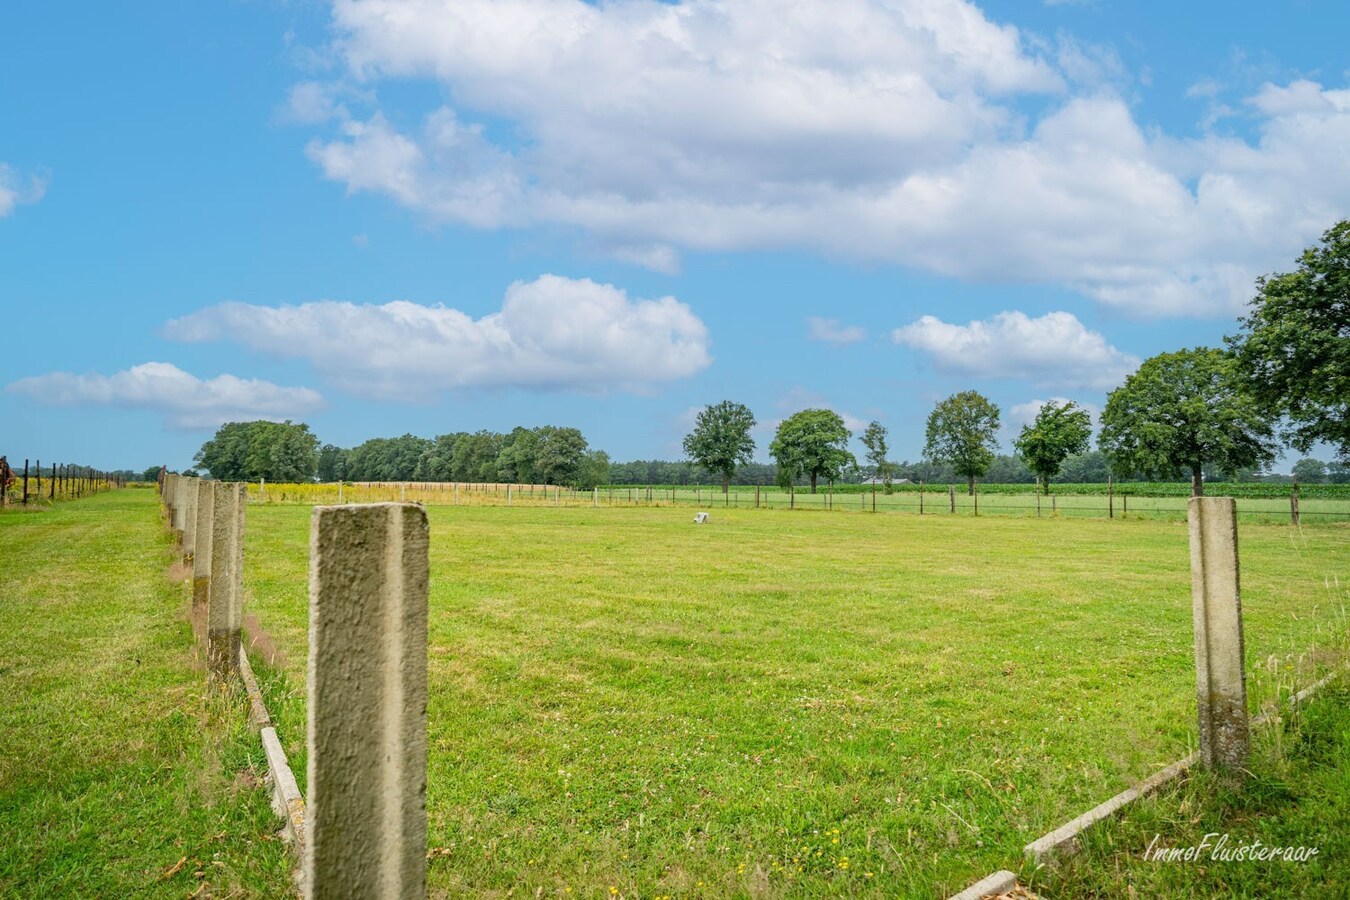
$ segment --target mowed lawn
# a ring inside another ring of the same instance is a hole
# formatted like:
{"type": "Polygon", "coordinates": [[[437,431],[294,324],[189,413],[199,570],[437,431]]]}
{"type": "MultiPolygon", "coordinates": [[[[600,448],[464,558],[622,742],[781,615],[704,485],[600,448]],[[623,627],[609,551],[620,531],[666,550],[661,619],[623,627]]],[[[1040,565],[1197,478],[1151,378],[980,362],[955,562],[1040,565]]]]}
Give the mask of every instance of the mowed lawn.
{"type": "Polygon", "coordinates": [[[279,826],[260,781],[266,769],[256,735],[248,732],[239,691],[209,695],[186,615],[187,586],[166,576],[173,556],[152,489],[126,489],[57,505],[47,511],[0,511],[0,896],[24,898],[285,896],[291,889],[289,850],[275,835],[279,826]]]}
{"type": "MultiPolygon", "coordinates": [[[[431,507],[429,879],[435,896],[944,896],[997,868],[1018,865],[1023,844],[1188,752],[1196,741],[1188,544],[1185,523],[1142,520],[965,518],[714,509],[711,524],[696,527],[688,510],[431,507]]],[[[1252,708],[1311,678],[1304,651],[1344,644],[1344,584],[1350,584],[1350,528],[1250,525],[1240,531],[1252,708]]],[[[259,505],[248,511],[246,584],[266,693],[303,781],[309,508],[259,505]]]]}

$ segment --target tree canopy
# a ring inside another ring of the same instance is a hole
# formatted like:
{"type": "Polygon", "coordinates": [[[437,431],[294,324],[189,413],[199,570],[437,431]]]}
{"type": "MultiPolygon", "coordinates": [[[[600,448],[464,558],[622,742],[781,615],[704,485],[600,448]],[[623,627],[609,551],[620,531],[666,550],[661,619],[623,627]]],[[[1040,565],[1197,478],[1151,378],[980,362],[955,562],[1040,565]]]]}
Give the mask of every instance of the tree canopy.
{"type": "Polygon", "coordinates": [[[973,493],[975,479],[984,475],[995,459],[999,421],[999,408],[988,399],[975,391],[965,391],[953,395],[937,404],[927,422],[924,456],[931,461],[949,463],[957,474],[967,479],[968,490],[973,493]]]}
{"type": "Polygon", "coordinates": [[[1100,447],[1109,457],[1117,477],[1128,477],[1137,473],[1164,479],[1185,471],[1191,474],[1193,495],[1203,494],[1203,467],[1211,462],[1228,472],[1273,462],[1275,445],[1270,417],[1244,389],[1233,356],[1219,349],[1197,348],[1158,355],[1149,359],[1118,388],[1109,394],[1101,419],[1100,447]]]}
{"type": "Polygon", "coordinates": [[[1071,401],[1061,402],[1051,401],[1041,405],[1033,422],[1024,426],[1014,445],[1030,470],[1038,476],[1043,491],[1047,491],[1050,480],[1057,476],[1069,456],[1083,453],[1088,449],[1091,433],[1091,418],[1089,413],[1071,401]]]}
{"type": "Polygon", "coordinates": [[[295,482],[312,480],[317,465],[318,440],[304,423],[296,424],[289,421],[281,423],[259,420],[248,422],[233,422],[222,425],[213,437],[204,444],[194,458],[194,464],[208,470],[216,480],[238,481],[264,479],[276,482],[295,482]]]}
{"type": "Polygon", "coordinates": [[[830,410],[820,409],[807,409],[790,416],[780,424],[769,449],[778,464],[780,478],[794,479],[800,475],[808,478],[812,492],[816,492],[818,477],[824,477],[830,481],[838,480],[846,467],[856,465],[856,460],[846,447],[851,434],[838,414],[830,410]]]}
{"type": "Polygon", "coordinates": [[[738,466],[751,463],[755,445],[750,433],[756,421],[750,409],[744,405],[727,400],[706,407],[698,413],[693,430],[684,438],[683,449],[690,459],[711,473],[721,474],[724,494],[738,466]]]}
{"type": "Polygon", "coordinates": [[[1340,460],[1350,462],[1350,220],[1342,220],[1323,234],[1321,245],[1305,250],[1294,272],[1274,274],[1257,279],[1258,295],[1251,301],[1249,314],[1240,321],[1244,332],[1227,340],[1236,355],[1248,391],[1269,415],[1284,417],[1288,426],[1283,437],[1304,454],[1321,440],[1334,445],[1340,460]]]}

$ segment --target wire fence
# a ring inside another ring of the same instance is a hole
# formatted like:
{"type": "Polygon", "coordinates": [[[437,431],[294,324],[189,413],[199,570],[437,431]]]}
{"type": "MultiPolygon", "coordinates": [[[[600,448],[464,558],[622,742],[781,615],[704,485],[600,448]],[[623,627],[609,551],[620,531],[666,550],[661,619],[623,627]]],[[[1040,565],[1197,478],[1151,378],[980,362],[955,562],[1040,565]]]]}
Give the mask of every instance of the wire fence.
{"type": "Polygon", "coordinates": [[[40,460],[24,460],[22,466],[11,464],[6,456],[0,456],[0,508],[32,508],[48,506],[57,502],[77,499],[125,485],[123,477],[87,467],[69,464],[52,464],[44,469],[40,460]]]}
{"type": "MultiPolygon", "coordinates": [[[[1187,514],[1187,497],[1148,497],[1135,494],[968,493],[964,487],[948,486],[900,492],[838,492],[825,488],[815,492],[759,487],[734,489],[724,493],[717,487],[604,486],[588,490],[549,485],[440,482],[349,482],[313,484],[249,484],[249,500],[254,503],[330,504],[411,501],[434,505],[587,507],[680,507],[694,509],[720,508],[914,514],[918,515],[1095,518],[1143,518],[1185,521],[1187,514]]],[[[1300,498],[1296,493],[1287,498],[1237,498],[1238,515],[1242,521],[1297,524],[1350,523],[1350,498],[1300,498]]]]}

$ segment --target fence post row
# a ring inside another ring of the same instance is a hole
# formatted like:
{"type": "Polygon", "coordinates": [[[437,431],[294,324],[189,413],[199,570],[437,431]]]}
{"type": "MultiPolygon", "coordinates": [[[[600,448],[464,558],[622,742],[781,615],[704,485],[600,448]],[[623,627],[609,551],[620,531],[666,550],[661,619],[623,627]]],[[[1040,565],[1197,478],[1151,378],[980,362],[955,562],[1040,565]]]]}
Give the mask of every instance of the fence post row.
{"type": "Polygon", "coordinates": [[[1243,626],[1239,589],[1239,571],[1235,499],[1226,497],[1191,497],[1188,506],[1196,664],[1200,754],[1203,763],[1237,777],[1247,762],[1249,729],[1245,689],[1243,626]]]}
{"type": "Polygon", "coordinates": [[[315,507],[311,518],[308,696],[308,781],[307,830],[303,865],[306,897],[423,897],[426,892],[427,820],[426,816],[428,556],[429,534],[425,511],[413,504],[380,504],[356,507],[315,507]]]}

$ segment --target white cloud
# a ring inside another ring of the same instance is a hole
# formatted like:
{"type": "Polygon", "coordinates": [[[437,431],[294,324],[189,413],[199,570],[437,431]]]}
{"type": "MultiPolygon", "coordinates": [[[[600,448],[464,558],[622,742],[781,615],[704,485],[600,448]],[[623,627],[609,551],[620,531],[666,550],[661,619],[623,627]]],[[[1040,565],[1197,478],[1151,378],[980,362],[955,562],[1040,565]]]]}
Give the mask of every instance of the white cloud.
{"type": "Polygon", "coordinates": [[[306,414],[322,407],[323,399],[316,391],[302,387],[283,387],[264,380],[239,378],[228,373],[204,381],[169,363],[149,362],[109,376],[98,374],[77,375],[72,373],[58,372],[21,379],[6,386],[6,392],[30,397],[44,404],[62,405],[105,406],[156,411],[164,414],[166,423],[174,427],[189,429],[214,427],[226,421],[264,419],[277,421],[306,414]]]}
{"type": "Polygon", "coordinates": [[[808,335],[810,339],[840,345],[845,345],[860,342],[866,339],[866,330],[860,326],[843,326],[838,320],[815,317],[808,317],[806,321],[808,326],[808,335]]]}
{"type": "Polygon", "coordinates": [[[710,365],[708,332],[703,322],[684,304],[671,297],[631,301],[622,289],[588,280],[545,275],[531,282],[515,282],[507,289],[501,311],[476,319],[456,309],[397,301],[379,305],[324,301],[275,308],[241,303],[224,303],[169,322],[165,330],[169,338],[185,341],[231,340],[276,356],[304,358],[335,384],[351,393],[402,400],[426,400],[429,391],[480,386],[505,386],[592,391],[613,388],[636,391],[695,374],[710,365]]]}
{"type": "Polygon", "coordinates": [[[824,395],[799,386],[791,389],[777,399],[774,406],[781,414],[775,417],[761,420],[757,415],[757,423],[754,430],[771,437],[788,416],[807,409],[825,409],[834,411],[843,421],[846,427],[856,439],[867,427],[867,421],[847,411],[839,409],[832,405],[824,395]]]}
{"type": "Polygon", "coordinates": [[[928,353],[936,368],[946,373],[986,378],[1021,378],[1051,386],[1105,388],[1114,387],[1138,366],[1141,360],[1110,345],[1100,333],[1088,330],[1075,316],[1067,312],[1052,312],[1033,319],[1019,311],[1009,311],[964,325],[950,324],[928,315],[891,333],[894,342],[928,353]]]}
{"type": "MultiPolygon", "coordinates": [[[[336,0],[333,52],[346,68],[339,80],[368,95],[383,80],[433,80],[454,103],[432,111],[415,127],[378,109],[343,118],[307,150],[324,175],[354,191],[380,192],[429,219],[489,228],[561,225],[574,227],[618,257],[662,271],[675,271],[678,251],[803,250],[855,260],[898,264],[967,279],[1061,284],[1136,315],[1230,315],[1252,295],[1254,276],[1285,265],[1350,207],[1350,172],[1341,149],[1350,143],[1348,94],[1305,81],[1268,86],[1246,101],[1258,138],[1176,138],[1141,127],[1112,85],[1126,76],[1114,52],[1065,37],[1053,44],[1029,39],[962,0],[848,0],[814,5],[775,0],[619,0],[597,5],[575,0],[336,0]],[[1028,119],[1019,101],[1030,94],[1045,112],[1028,119]]],[[[312,118],[331,113],[332,100],[305,86],[293,103],[312,118]]]]}
{"type": "Polygon", "coordinates": [[[46,192],[47,179],[36,175],[24,176],[7,164],[0,162],[0,218],[7,217],[19,204],[29,204],[38,202],[46,192]]]}

